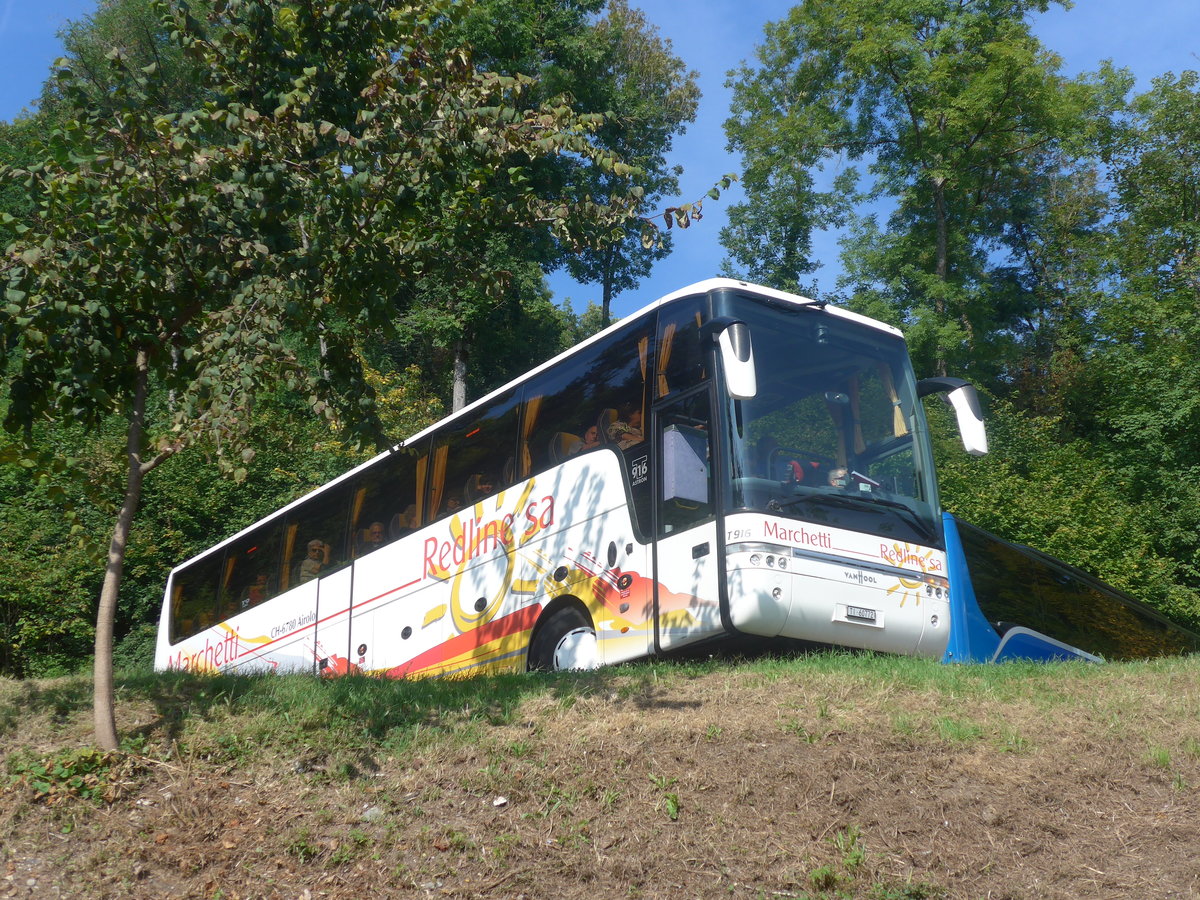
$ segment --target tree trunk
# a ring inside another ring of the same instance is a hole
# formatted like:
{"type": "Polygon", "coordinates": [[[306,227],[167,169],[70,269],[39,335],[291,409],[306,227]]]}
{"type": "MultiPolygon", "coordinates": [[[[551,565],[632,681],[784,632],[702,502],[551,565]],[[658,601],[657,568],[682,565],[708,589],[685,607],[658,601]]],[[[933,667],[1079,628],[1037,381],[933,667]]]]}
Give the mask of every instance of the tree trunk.
{"type": "Polygon", "coordinates": [[[115,616],[128,536],[140,499],[145,471],[141,458],[141,448],[148,381],[148,355],[145,349],[138,349],[136,363],[136,382],[127,435],[127,483],[124,499],[111,538],[103,584],[99,600],[96,625],[94,665],[94,721],[96,742],[101,749],[114,750],[118,748],[116,728],[113,677],[113,636],[115,616]]]}
{"type": "Polygon", "coordinates": [[[466,390],[467,366],[465,341],[461,338],[455,342],[453,366],[452,397],[452,412],[456,412],[466,406],[466,390]]]}
{"type": "Polygon", "coordinates": [[[607,328],[611,323],[611,303],[614,296],[613,283],[615,279],[614,266],[615,247],[611,243],[604,251],[604,263],[601,277],[602,291],[602,312],[601,329],[607,328]]]}
{"type": "MultiPolygon", "coordinates": [[[[945,197],[945,179],[937,176],[933,181],[935,209],[936,233],[936,252],[935,269],[938,280],[944,285],[948,277],[948,230],[945,197]]],[[[944,377],[947,373],[947,366],[945,356],[939,344],[936,363],[937,374],[944,377]]],[[[939,319],[945,319],[946,313],[944,297],[940,293],[934,302],[939,319]]]]}

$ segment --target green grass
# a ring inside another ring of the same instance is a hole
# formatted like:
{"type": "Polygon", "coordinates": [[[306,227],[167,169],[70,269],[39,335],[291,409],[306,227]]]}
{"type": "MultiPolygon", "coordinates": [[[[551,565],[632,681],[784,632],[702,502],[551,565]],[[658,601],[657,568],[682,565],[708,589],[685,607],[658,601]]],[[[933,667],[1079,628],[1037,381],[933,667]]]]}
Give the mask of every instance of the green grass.
{"type": "MultiPolygon", "coordinates": [[[[802,716],[783,721],[782,727],[802,737],[817,733],[812,722],[844,716],[865,700],[898,697],[893,729],[901,735],[936,734],[948,742],[973,742],[986,736],[986,724],[972,718],[972,707],[982,699],[997,701],[1034,698],[1048,716],[1062,705],[1077,705],[1089,682],[1127,671],[1194,679],[1199,664],[1187,659],[1101,666],[1078,664],[945,665],[924,659],[836,651],[796,657],[768,656],[750,660],[653,661],[583,673],[511,675],[472,679],[392,681],[354,676],[337,679],[263,675],[193,675],[177,672],[117,676],[117,703],[140,701],[154,709],[154,720],[129,737],[179,747],[181,754],[233,761],[263,745],[298,748],[319,746],[330,752],[375,748],[398,754],[431,740],[452,745],[478,742],[491,726],[511,724],[526,700],[545,697],[564,709],[588,697],[640,700],[663,695],[675,683],[710,674],[741,685],[786,683],[815,692],[802,716]],[[899,701],[913,693],[932,694],[939,709],[936,720],[902,708],[899,701]],[[237,717],[237,731],[225,731],[216,724],[237,717]]],[[[23,715],[44,714],[53,722],[66,720],[91,706],[91,682],[84,676],[40,682],[0,681],[0,736],[12,733],[23,715]]],[[[523,757],[530,749],[519,741],[503,747],[512,757],[523,757]]],[[[998,738],[1024,750],[1020,738],[1009,733],[998,738]]],[[[713,741],[721,735],[721,726],[710,726],[705,738],[713,741]]],[[[1196,742],[1178,749],[1186,755],[1200,755],[1196,742]]]]}

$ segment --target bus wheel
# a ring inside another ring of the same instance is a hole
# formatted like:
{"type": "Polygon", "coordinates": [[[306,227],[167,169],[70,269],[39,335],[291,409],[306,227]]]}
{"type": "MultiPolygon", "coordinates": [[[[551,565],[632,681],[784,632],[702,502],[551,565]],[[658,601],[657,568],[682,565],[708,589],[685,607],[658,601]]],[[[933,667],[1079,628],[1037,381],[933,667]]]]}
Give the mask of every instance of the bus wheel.
{"type": "Polygon", "coordinates": [[[599,664],[596,633],[587,615],[579,607],[567,606],[554,612],[540,629],[529,649],[530,669],[548,671],[582,670],[596,668],[599,664]]]}

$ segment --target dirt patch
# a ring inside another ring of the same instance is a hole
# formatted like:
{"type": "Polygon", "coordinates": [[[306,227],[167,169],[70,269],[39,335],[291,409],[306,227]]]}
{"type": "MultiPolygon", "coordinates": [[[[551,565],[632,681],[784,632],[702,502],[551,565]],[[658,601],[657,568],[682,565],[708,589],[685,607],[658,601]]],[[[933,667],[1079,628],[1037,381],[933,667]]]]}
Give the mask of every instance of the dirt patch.
{"type": "MultiPolygon", "coordinates": [[[[411,740],[401,753],[382,742],[351,745],[255,745],[239,736],[236,713],[186,733],[174,753],[147,753],[116,801],[97,806],[74,799],[40,801],[27,785],[0,795],[0,897],[328,897],[393,896],[569,898],[632,897],[1123,898],[1200,896],[1200,811],[1195,794],[1200,782],[1200,665],[1180,662],[1147,667],[1115,666],[1078,675],[1054,675],[1021,668],[1000,681],[904,683],[906,669],[853,674],[800,667],[765,672],[724,667],[698,675],[609,675],[573,692],[532,692],[504,722],[411,740]]],[[[38,750],[86,733],[86,710],[29,712],[1,739],[38,750]]],[[[136,699],[123,706],[128,731],[155,719],[136,699]]]]}

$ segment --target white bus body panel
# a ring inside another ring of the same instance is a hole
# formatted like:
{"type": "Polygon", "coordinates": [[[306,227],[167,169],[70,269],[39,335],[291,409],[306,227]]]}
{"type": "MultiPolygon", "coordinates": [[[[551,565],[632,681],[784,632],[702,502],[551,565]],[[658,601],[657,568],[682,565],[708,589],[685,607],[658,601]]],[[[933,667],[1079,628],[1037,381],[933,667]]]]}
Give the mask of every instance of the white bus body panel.
{"type": "MultiPolygon", "coordinates": [[[[668,650],[724,634],[720,611],[719,557],[723,550],[714,522],[668,536],[658,543],[657,584],[652,566],[653,546],[636,541],[617,454],[603,451],[576,458],[381,549],[330,576],[303,585],[172,646],[167,641],[166,603],[156,659],[157,668],[375,674],[395,677],[523,670],[529,637],[544,606],[560,597],[576,598],[588,609],[597,630],[600,661],[607,664],[643,657],[654,651],[656,618],[659,648],[668,650]]],[[[731,622],[742,633],[937,657],[944,653],[950,627],[944,552],[927,547],[755,513],[739,513],[726,517],[726,584],[731,622]]]]}
{"type": "Polygon", "coordinates": [[[430,525],[363,558],[333,574],[301,586],[171,646],[169,642],[169,603],[165,603],[155,663],[159,669],[318,671],[323,674],[370,673],[394,677],[524,669],[528,637],[542,608],[560,595],[576,598],[587,607],[597,627],[601,663],[611,663],[642,657],[653,650],[654,598],[650,546],[636,540],[618,455],[603,451],[580,456],[430,525]]]}
{"type": "Polygon", "coordinates": [[[664,650],[674,649],[725,633],[720,614],[719,564],[721,549],[716,522],[708,522],[692,528],[660,538],[657,545],[658,577],[659,647],[664,650]]]}
{"type": "Polygon", "coordinates": [[[949,599],[945,553],[932,548],[819,525],[749,513],[727,518],[727,572],[732,622],[738,630],[749,634],[784,637],[881,651],[941,658],[949,637],[949,599]]]}
{"type": "MultiPolygon", "coordinates": [[[[156,668],[211,671],[226,670],[289,672],[313,672],[316,657],[315,646],[318,583],[313,581],[296,588],[270,602],[249,609],[212,628],[172,645],[168,639],[167,610],[159,629],[155,663],[156,668]]],[[[168,581],[168,598],[172,588],[168,581]]]]}

